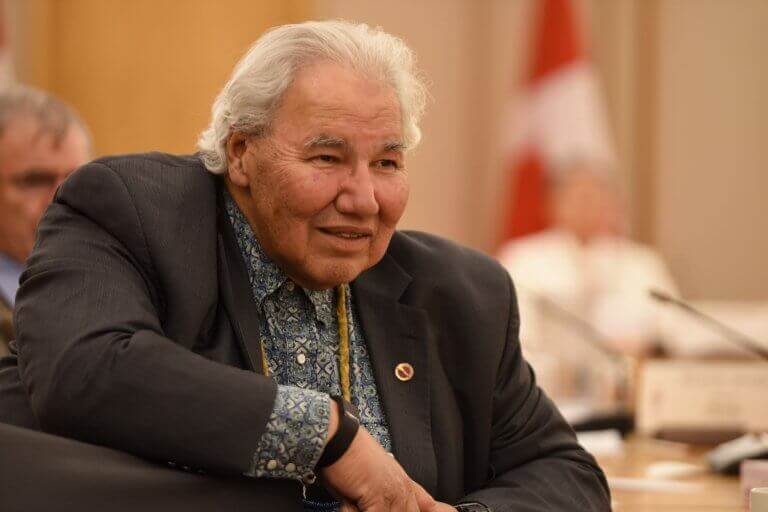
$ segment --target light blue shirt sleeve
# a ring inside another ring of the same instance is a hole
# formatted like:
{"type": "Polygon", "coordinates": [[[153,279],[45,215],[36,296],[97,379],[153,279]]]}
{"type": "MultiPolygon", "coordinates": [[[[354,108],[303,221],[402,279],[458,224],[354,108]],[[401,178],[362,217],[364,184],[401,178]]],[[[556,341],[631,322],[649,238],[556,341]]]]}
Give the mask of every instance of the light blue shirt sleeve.
{"type": "Polygon", "coordinates": [[[292,386],[279,385],[273,410],[252,460],[251,468],[245,475],[258,478],[284,478],[310,482],[315,481],[314,469],[322,453],[327,436],[330,416],[330,396],[324,393],[292,386]]]}
{"type": "Polygon", "coordinates": [[[13,306],[16,293],[18,289],[18,284],[20,276],[24,268],[24,264],[16,261],[12,259],[8,256],[0,253],[0,299],[12,306],[13,306]]]}

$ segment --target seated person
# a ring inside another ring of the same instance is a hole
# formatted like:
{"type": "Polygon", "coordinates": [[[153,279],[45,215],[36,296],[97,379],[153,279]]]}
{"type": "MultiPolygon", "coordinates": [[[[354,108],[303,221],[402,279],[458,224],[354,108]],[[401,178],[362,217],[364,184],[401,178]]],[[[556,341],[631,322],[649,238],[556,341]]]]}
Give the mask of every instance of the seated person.
{"type": "Polygon", "coordinates": [[[522,318],[521,338],[526,356],[530,358],[542,386],[553,398],[569,419],[575,422],[583,416],[632,406],[628,385],[632,373],[626,359],[650,355],[659,347],[661,339],[660,319],[664,311],[649,295],[649,289],[659,289],[674,294],[676,287],[662,258],[653,249],[630,240],[626,235],[624,208],[617,186],[597,167],[583,162],[567,168],[554,180],[550,204],[552,225],[550,229],[512,241],[501,249],[498,257],[516,281],[522,318]]]}
{"type": "Polygon", "coordinates": [[[307,510],[499,511],[504,510],[609,511],[611,503],[603,473],[538,386],[519,349],[517,302],[508,274],[492,259],[428,234],[395,231],[409,196],[405,154],[419,142],[425,91],[415,72],[413,54],[398,38],[363,25],[329,21],[278,27],[264,34],[248,51],[215,101],[210,125],[200,138],[198,156],[147,154],[100,159],[80,169],[61,186],[43,221],[17,297],[18,371],[32,413],[45,431],[216,474],[241,475],[263,481],[296,483],[265,488],[288,509],[302,503],[307,510]]]}
{"type": "Polygon", "coordinates": [[[56,189],[69,173],[89,160],[90,146],[88,133],[76,113],[68,106],[48,93],[25,86],[15,86],[0,93],[0,356],[7,353],[9,341],[14,338],[11,317],[16,292],[25,261],[32,249],[37,224],[51,200],[56,189]]]}

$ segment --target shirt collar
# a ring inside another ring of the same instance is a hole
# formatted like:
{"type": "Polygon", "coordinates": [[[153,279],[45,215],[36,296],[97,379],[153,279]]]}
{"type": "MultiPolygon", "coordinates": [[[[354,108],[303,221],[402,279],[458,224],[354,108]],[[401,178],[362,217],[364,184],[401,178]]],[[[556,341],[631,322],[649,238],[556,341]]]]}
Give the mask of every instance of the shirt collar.
{"type": "Polygon", "coordinates": [[[229,192],[224,190],[226,210],[234,231],[239,248],[245,260],[253,295],[258,305],[261,306],[265,298],[280,288],[288,279],[281,269],[267,256],[254,234],[250,225],[229,192]]]}
{"type": "Polygon", "coordinates": [[[334,305],[334,298],[335,296],[334,289],[333,289],[315,291],[305,290],[307,295],[315,310],[315,313],[319,321],[323,323],[326,326],[330,326],[334,319],[335,310],[334,305]]]}
{"type": "Polygon", "coordinates": [[[0,253],[0,300],[4,301],[13,306],[18,286],[19,280],[24,268],[24,264],[17,261],[4,254],[0,253]]]}
{"type": "MultiPolygon", "coordinates": [[[[282,287],[289,279],[284,273],[266,254],[254,234],[250,225],[229,192],[224,190],[226,211],[235,233],[235,237],[245,260],[253,295],[260,308],[263,303],[264,299],[282,287]]],[[[335,311],[334,306],[334,289],[314,291],[302,289],[308,298],[314,309],[317,319],[328,327],[333,320],[335,311]]]]}

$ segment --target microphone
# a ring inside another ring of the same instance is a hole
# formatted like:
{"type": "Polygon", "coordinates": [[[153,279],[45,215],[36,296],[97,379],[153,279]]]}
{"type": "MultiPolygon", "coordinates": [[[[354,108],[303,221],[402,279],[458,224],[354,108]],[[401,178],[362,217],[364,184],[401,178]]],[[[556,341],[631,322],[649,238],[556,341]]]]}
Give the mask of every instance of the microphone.
{"type": "Polygon", "coordinates": [[[650,289],[649,294],[655,300],[661,303],[674,305],[697,319],[702,323],[707,325],[714,331],[720,334],[728,341],[763,359],[768,360],[768,351],[759,342],[744,334],[726,325],[682,300],[673,297],[665,292],[655,289],[650,289]]]}

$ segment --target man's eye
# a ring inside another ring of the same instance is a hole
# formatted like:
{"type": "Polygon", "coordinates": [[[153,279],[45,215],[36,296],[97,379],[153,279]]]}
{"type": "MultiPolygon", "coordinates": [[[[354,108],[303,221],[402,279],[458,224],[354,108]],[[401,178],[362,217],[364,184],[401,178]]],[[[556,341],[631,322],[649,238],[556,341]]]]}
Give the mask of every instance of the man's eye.
{"type": "Polygon", "coordinates": [[[321,155],[317,155],[311,159],[317,163],[325,165],[337,163],[339,161],[338,157],[333,155],[323,154],[321,155]]]}
{"type": "Polygon", "coordinates": [[[381,169],[399,169],[400,167],[397,161],[389,159],[382,159],[374,162],[374,167],[381,169]]]}
{"type": "Polygon", "coordinates": [[[56,183],[58,178],[54,174],[42,172],[32,172],[15,178],[13,181],[16,186],[22,189],[52,188],[56,183]]]}

